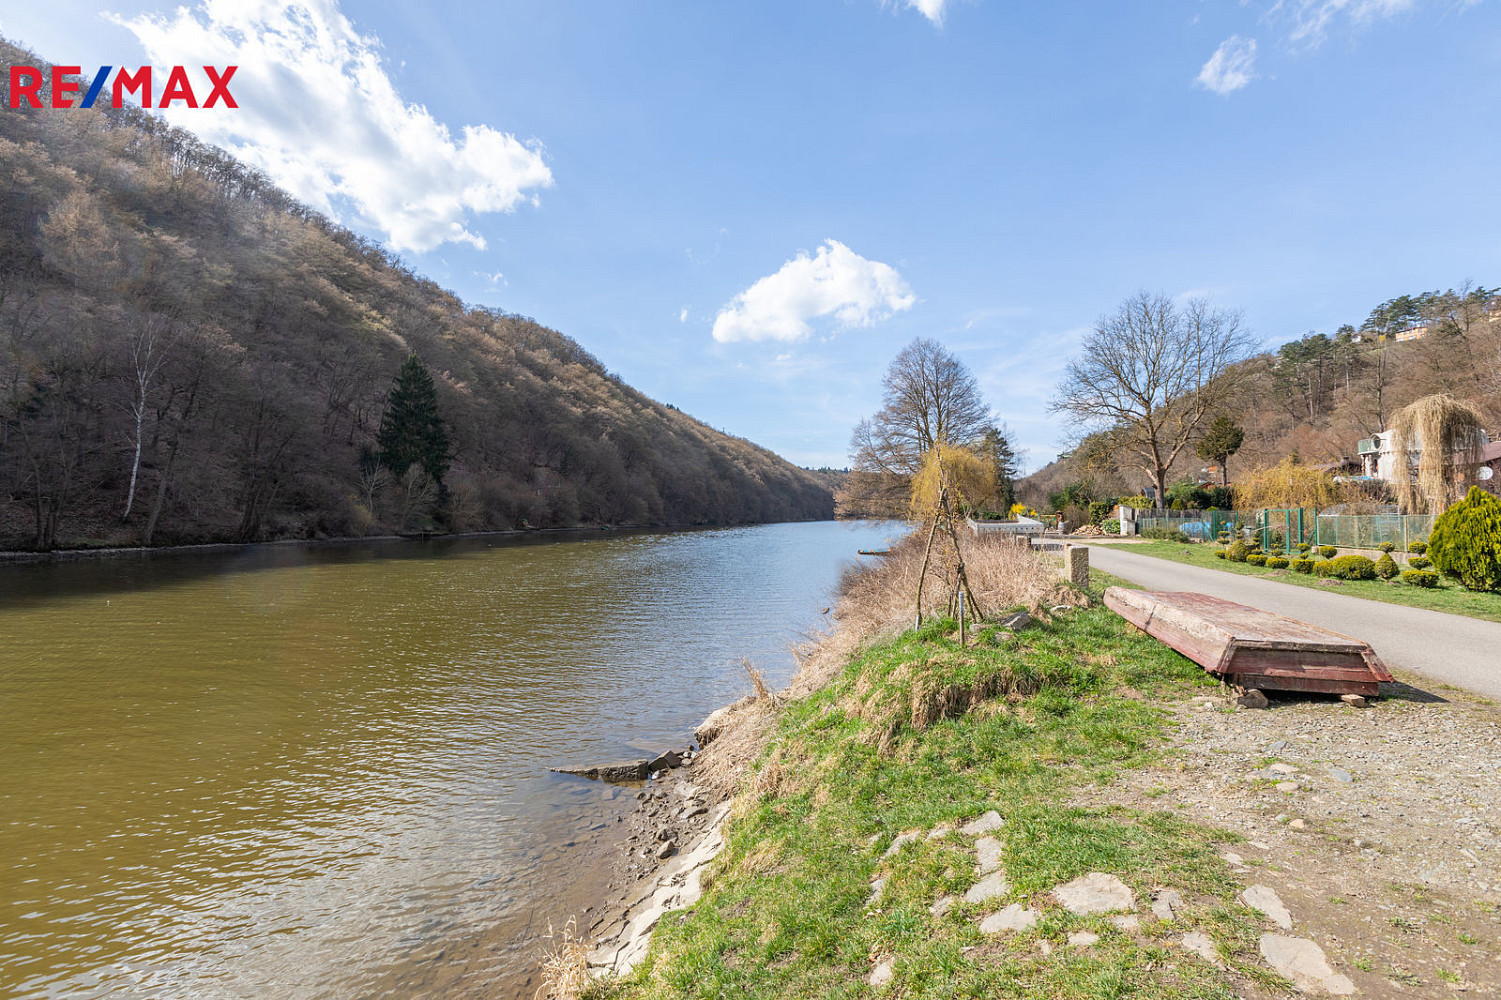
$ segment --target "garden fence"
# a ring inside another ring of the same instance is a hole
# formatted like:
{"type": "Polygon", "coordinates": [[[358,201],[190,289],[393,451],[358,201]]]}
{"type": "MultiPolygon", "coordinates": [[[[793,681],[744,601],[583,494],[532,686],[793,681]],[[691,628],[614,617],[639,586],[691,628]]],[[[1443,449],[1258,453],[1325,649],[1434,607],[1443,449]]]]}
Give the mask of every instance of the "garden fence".
{"type": "Polygon", "coordinates": [[[1139,530],[1160,527],[1179,530],[1188,537],[1201,541],[1215,541],[1222,532],[1234,533],[1238,529],[1248,537],[1256,537],[1266,550],[1305,543],[1312,545],[1330,545],[1347,549],[1376,549],[1383,543],[1390,542],[1401,552],[1412,542],[1427,539],[1435,519],[1433,515],[1374,514],[1370,515],[1322,514],[1312,509],[1269,509],[1257,511],[1152,511],[1136,518],[1139,530]]]}

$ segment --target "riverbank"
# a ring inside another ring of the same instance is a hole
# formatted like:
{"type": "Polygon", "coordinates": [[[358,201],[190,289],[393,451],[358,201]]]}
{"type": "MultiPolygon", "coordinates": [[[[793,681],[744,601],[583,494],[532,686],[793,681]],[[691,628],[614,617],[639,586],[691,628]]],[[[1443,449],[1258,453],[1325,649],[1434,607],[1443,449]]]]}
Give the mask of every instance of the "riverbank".
{"type": "MultiPolygon", "coordinates": [[[[807,995],[1281,997],[1289,991],[1443,996],[1453,988],[1493,991],[1501,981],[1501,886],[1488,879],[1496,864],[1498,715],[1495,706],[1453,691],[1439,697],[1403,684],[1365,711],[1320,699],[1275,700],[1271,712],[1238,712],[1196,666],[1129,626],[1086,594],[1056,595],[1029,603],[1037,620],[1023,629],[986,626],[963,648],[948,621],[826,640],[824,662],[803,672],[746,767],[721,832],[723,851],[697,876],[702,895],[679,911],[657,916],[650,947],[626,977],[594,981],[588,995],[616,998],[807,995]],[[1449,836],[1399,832],[1437,823],[1449,836]],[[1393,746],[1371,752],[1387,732],[1393,746]]],[[[856,578],[839,610],[847,618],[865,615],[856,578]]]]}
{"type": "MultiPolygon", "coordinates": [[[[592,525],[451,533],[433,533],[281,539],[252,542],[214,542],[183,545],[61,548],[41,552],[24,550],[0,550],[0,564],[29,564],[97,559],[125,559],[183,555],[211,555],[259,549],[333,547],[367,544],[398,544],[416,541],[427,542],[459,541],[490,538],[495,539],[568,536],[574,534],[589,536],[643,532],[710,530],[753,526],[752,522],[731,524],[637,525],[592,525]]],[[[782,523],[816,523],[812,522],[777,522],[782,523]]]]}

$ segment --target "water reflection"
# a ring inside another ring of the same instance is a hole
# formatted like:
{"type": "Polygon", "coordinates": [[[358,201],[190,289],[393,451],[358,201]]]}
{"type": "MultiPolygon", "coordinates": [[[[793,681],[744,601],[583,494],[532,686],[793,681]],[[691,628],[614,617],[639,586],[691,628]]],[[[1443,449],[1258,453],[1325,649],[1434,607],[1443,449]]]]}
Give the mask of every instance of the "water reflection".
{"type": "Polygon", "coordinates": [[[819,523],[667,534],[307,548],[273,547],[217,556],[4,568],[0,578],[0,996],[287,997],[525,995],[538,933],[592,895],[596,850],[613,839],[614,818],[630,800],[611,787],[546,774],[548,764],[618,757],[680,744],[695,721],[746,689],[738,659],[747,654],[780,683],[792,670],[787,644],[813,625],[842,564],[892,534],[890,526],[819,523]]]}

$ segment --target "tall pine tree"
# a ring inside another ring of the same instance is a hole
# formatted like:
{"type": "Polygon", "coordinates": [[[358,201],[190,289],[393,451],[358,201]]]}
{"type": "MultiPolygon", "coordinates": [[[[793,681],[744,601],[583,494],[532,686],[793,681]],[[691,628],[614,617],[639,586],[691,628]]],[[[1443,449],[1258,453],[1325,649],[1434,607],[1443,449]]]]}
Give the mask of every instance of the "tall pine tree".
{"type": "Polygon", "coordinates": [[[1019,472],[1019,462],[1006,430],[993,426],[986,428],[978,449],[979,453],[993,462],[996,476],[996,501],[998,510],[1004,513],[1015,503],[1015,479],[1019,472]]]}
{"type": "Polygon", "coordinates": [[[414,353],[403,364],[390,393],[377,437],[380,461],[399,479],[414,464],[418,464],[441,486],[450,464],[449,441],[445,424],[439,412],[436,391],[432,376],[414,353]]]}

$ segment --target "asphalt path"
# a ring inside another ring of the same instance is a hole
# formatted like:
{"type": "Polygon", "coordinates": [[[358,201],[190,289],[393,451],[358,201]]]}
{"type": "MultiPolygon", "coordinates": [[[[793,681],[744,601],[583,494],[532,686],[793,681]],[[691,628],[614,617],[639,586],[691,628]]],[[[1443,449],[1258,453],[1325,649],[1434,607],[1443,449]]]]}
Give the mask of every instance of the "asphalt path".
{"type": "Polygon", "coordinates": [[[1501,623],[1352,597],[1342,594],[1184,564],[1131,552],[1125,547],[1091,545],[1090,566],[1151,590],[1198,592],[1295,618],[1368,642],[1389,668],[1403,669],[1501,701],[1501,623]]]}

